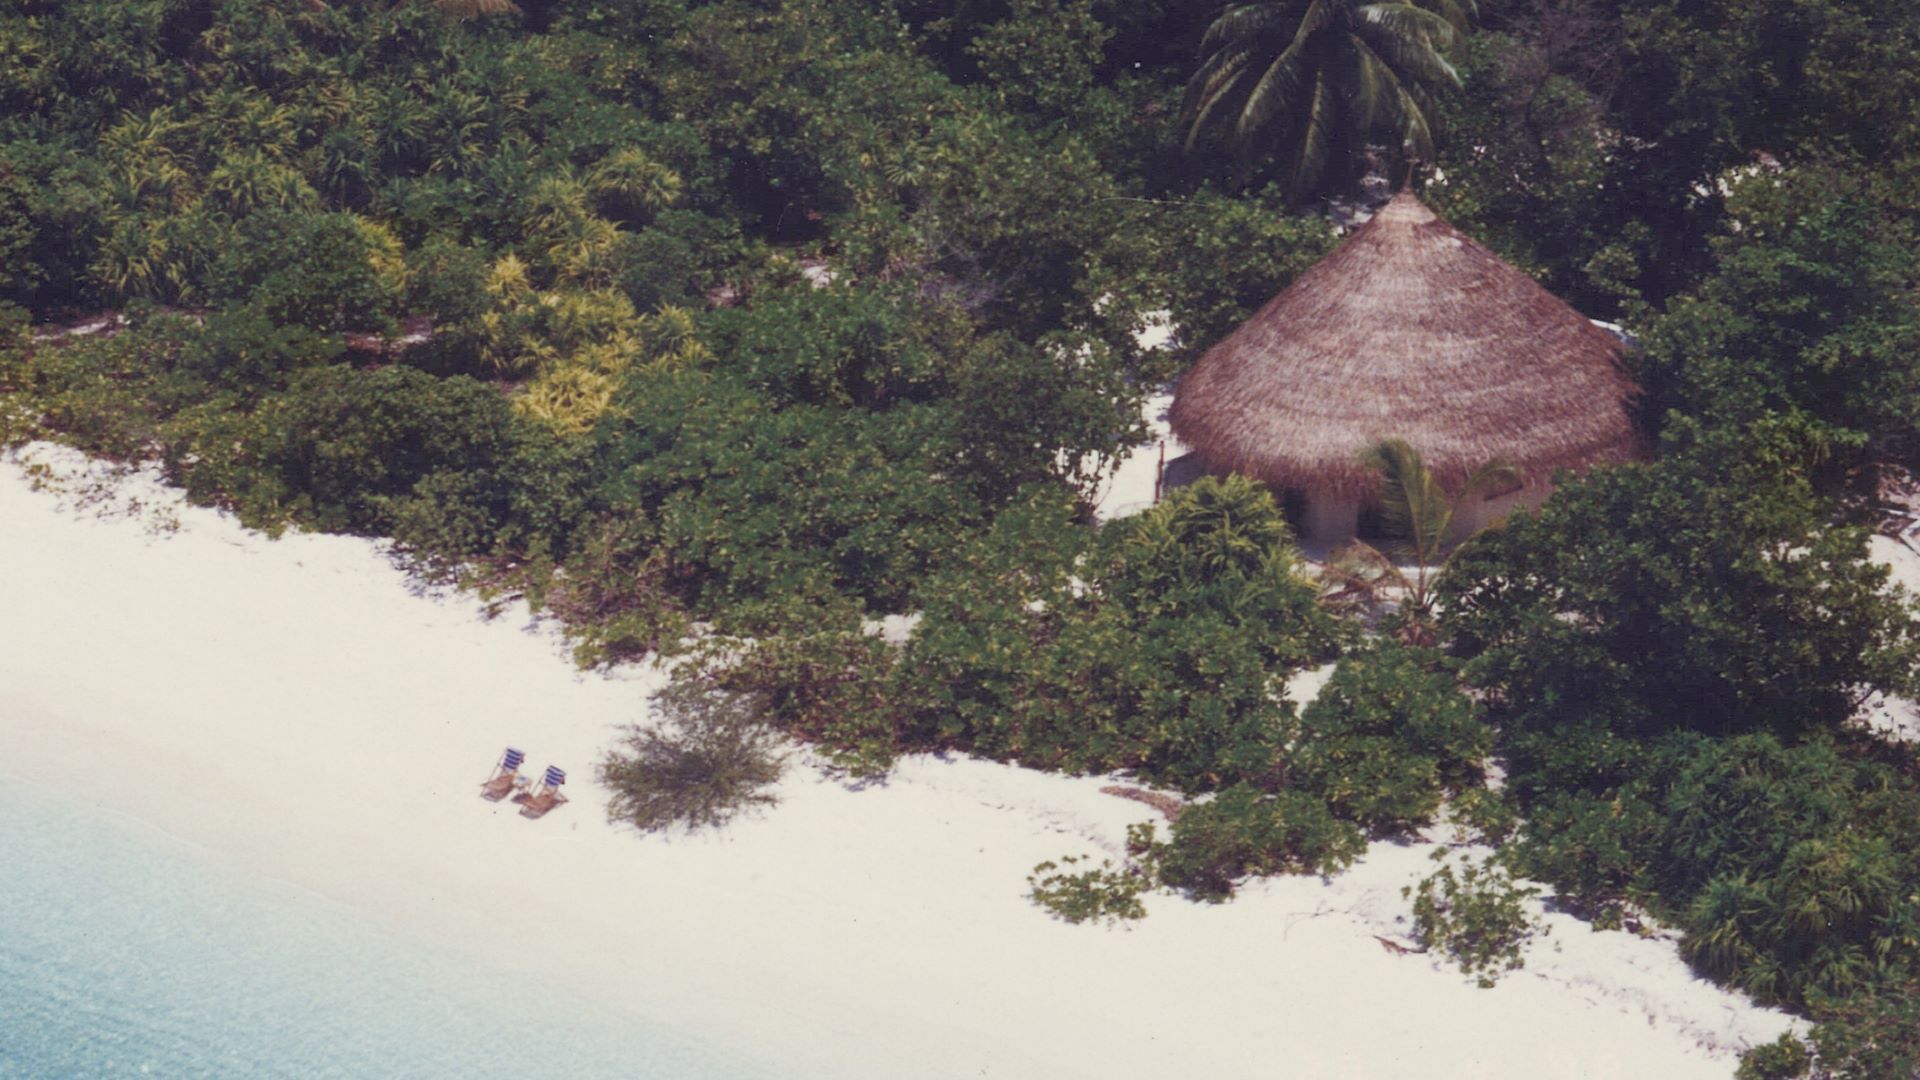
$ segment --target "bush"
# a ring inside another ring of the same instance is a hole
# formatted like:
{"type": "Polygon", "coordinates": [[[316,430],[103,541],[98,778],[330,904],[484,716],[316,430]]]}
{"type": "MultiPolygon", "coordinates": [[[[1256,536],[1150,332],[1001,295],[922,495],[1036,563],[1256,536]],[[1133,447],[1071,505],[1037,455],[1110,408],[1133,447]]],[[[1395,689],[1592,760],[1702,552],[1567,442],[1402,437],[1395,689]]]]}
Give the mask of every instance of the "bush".
{"type": "Polygon", "coordinates": [[[898,711],[888,692],[886,680],[895,658],[891,645],[856,631],[825,632],[776,636],[745,643],[723,641],[710,643],[706,661],[717,684],[732,691],[757,695],[766,703],[767,718],[786,732],[820,745],[835,766],[858,778],[884,775],[892,765],[900,745],[895,719],[898,711]]]}
{"type": "Polygon", "coordinates": [[[900,406],[881,413],[850,414],[838,408],[803,406],[775,409],[770,401],[730,381],[694,369],[637,376],[617,403],[629,420],[606,433],[608,454],[629,464],[608,491],[617,502],[644,508],[675,557],[676,582],[690,609],[730,631],[761,635],[793,627],[814,628],[820,608],[848,609],[855,601],[876,612],[898,611],[930,569],[951,555],[956,538],[974,530],[988,511],[949,477],[944,412],[934,407],[900,406]]]}
{"type": "Polygon", "coordinates": [[[1818,1024],[1810,1035],[1817,1051],[1819,1075],[1825,1080],[1909,1080],[1920,1075],[1920,981],[1890,982],[1853,997],[1819,1002],[1814,1010],[1818,1024]]]}
{"type": "Polygon", "coordinates": [[[512,450],[512,411],[496,390],[464,377],[441,379],[404,366],[364,372],[341,364],[305,369],[293,377],[285,394],[269,397],[250,415],[234,415],[231,402],[215,401],[180,415],[167,428],[169,473],[195,500],[233,505],[251,525],[296,520],[322,530],[375,533],[391,530],[397,504],[414,495],[417,484],[438,473],[474,473],[493,485],[512,450]]]}
{"type": "Polygon", "coordinates": [[[1474,786],[1457,793],[1448,806],[1448,817],[1461,841],[1477,841],[1494,847],[1505,843],[1521,825],[1520,813],[1510,798],[1485,786],[1474,786]]]}
{"type": "Polygon", "coordinates": [[[215,386],[251,396],[286,385],[293,372],[335,361],[345,349],[336,335],[324,334],[299,325],[278,323],[259,306],[242,306],[208,315],[198,334],[190,337],[179,359],[177,369],[215,386]]]}
{"type": "Polygon", "coordinates": [[[1792,1033],[1784,1033],[1774,1042],[1754,1047],[1742,1055],[1736,1074],[1736,1080],[1798,1080],[1805,1075],[1813,1062],[1806,1044],[1792,1033]]]}
{"type": "Polygon", "coordinates": [[[1193,793],[1245,782],[1270,789],[1279,783],[1282,753],[1296,720],[1279,684],[1286,670],[1333,651],[1345,631],[1316,604],[1316,589],[1300,575],[1289,531],[1270,495],[1244,480],[1207,480],[1175,493],[1153,510],[1092,532],[1076,522],[1074,508],[1057,489],[1029,488],[986,532],[953,555],[952,568],[923,585],[924,616],[905,651],[896,685],[915,712],[913,728],[918,739],[1041,767],[1094,772],[1122,770],[1193,793]]]}
{"type": "Polygon", "coordinates": [[[1865,530],[1833,526],[1830,506],[1815,493],[1810,473],[1826,448],[1802,423],[1772,418],[1733,432],[1682,431],[1668,439],[1668,455],[1657,462],[1597,469],[1560,486],[1537,515],[1519,515],[1462,549],[1439,584],[1447,628],[1468,660],[1467,679],[1494,697],[1509,730],[1558,732],[1576,721],[1643,738],[1678,728],[1723,735],[1766,729],[1784,735],[1837,727],[1851,717],[1863,690],[1903,692],[1913,684],[1920,628],[1902,596],[1886,587],[1888,570],[1869,561],[1865,530]]]}
{"type": "Polygon", "coordinates": [[[636,233],[623,231],[615,250],[615,284],[632,299],[637,307],[646,311],[663,304],[700,304],[708,287],[719,279],[725,267],[742,259],[744,245],[733,223],[689,210],[669,209],[657,215],[650,226],[636,233]]]}
{"type": "Polygon", "coordinates": [[[1515,852],[1521,870],[1556,884],[1589,908],[1631,900],[1684,931],[1681,951],[1704,974],[1766,1000],[1801,1005],[1818,996],[1845,996],[1888,977],[1910,977],[1920,966],[1920,790],[1899,770],[1821,740],[1786,746],[1769,734],[1720,738],[1676,732],[1621,755],[1617,739],[1563,738],[1568,754],[1589,761],[1577,770],[1540,755],[1528,767],[1553,778],[1554,787],[1528,795],[1526,830],[1515,852]]]}
{"type": "Polygon", "coordinates": [[[258,306],[277,324],[289,324],[327,331],[389,328],[405,297],[407,266],[401,242],[384,226],[349,212],[312,213],[272,212],[252,215],[240,231],[240,241],[221,255],[212,273],[216,292],[222,299],[241,300],[258,306]]]}
{"type": "Polygon", "coordinates": [[[1417,939],[1428,949],[1438,949],[1457,962],[1463,974],[1474,976],[1479,986],[1490,989],[1502,973],[1525,966],[1521,947],[1542,927],[1527,915],[1524,902],[1539,890],[1517,885],[1491,855],[1479,867],[1466,860],[1458,874],[1447,864],[1414,887],[1403,888],[1403,895],[1413,897],[1417,939]]]}
{"type": "Polygon", "coordinates": [[[196,334],[185,318],[157,318],[116,333],[43,342],[20,341],[10,344],[8,383],[23,391],[24,405],[40,414],[39,427],[88,452],[119,461],[141,460],[151,456],[163,422],[182,396],[193,392],[167,376],[196,334]]]}
{"type": "Polygon", "coordinates": [[[1139,897],[1153,886],[1151,878],[1136,866],[1114,870],[1111,860],[1104,860],[1100,867],[1083,870],[1071,869],[1082,861],[1079,856],[1066,856],[1056,862],[1048,861],[1037,865],[1028,879],[1031,900],[1069,923],[1100,921],[1110,924],[1143,918],[1147,913],[1139,897]]]}
{"type": "Polygon", "coordinates": [[[781,778],[785,759],[778,735],[761,721],[760,703],[750,697],[720,691],[693,681],[676,680],[653,699],[659,725],[629,727],[622,750],[611,751],[598,767],[599,779],[613,791],[608,807],[609,820],[650,832],[681,826],[690,831],[723,826],[745,809],[776,804],[779,796],[764,789],[781,778]]]}
{"type": "Polygon", "coordinates": [[[1493,736],[1476,703],[1462,693],[1436,651],[1381,644],[1344,658],[1325,687],[1301,715],[1300,735],[1291,752],[1289,776],[1293,787],[1323,796],[1336,813],[1372,830],[1412,827],[1430,822],[1446,790],[1460,791],[1479,780],[1481,763],[1491,749],[1493,736]]]}
{"type": "Polygon", "coordinates": [[[563,620],[575,644],[574,659],[581,668],[609,667],[668,647],[691,629],[691,621],[667,582],[667,557],[648,518],[639,511],[623,508],[600,516],[582,544],[545,588],[543,598],[550,609],[563,620]]]}
{"type": "Polygon", "coordinates": [[[1219,903],[1232,895],[1237,880],[1249,874],[1306,873],[1330,874],[1347,866],[1366,848],[1365,837],[1350,823],[1336,819],[1318,798],[1292,791],[1269,796],[1243,783],[1227,789],[1210,801],[1189,806],[1173,825],[1171,841],[1159,856],[1162,881],[1197,898],[1219,903]]]}

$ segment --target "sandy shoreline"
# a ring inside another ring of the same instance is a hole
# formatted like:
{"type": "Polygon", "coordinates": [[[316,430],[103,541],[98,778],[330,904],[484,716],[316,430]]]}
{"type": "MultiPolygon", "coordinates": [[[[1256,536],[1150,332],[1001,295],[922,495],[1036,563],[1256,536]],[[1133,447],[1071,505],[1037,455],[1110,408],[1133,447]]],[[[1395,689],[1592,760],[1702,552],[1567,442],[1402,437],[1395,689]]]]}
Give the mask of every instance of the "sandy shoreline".
{"type": "Polygon", "coordinates": [[[18,464],[0,466],[0,557],[9,572],[0,636],[0,769],[142,818],[209,849],[436,939],[539,971],[700,1037],[792,1054],[796,1075],[929,1076],[1728,1077],[1738,1048],[1774,1037],[1787,1021],[1690,978],[1670,944],[1598,933],[1558,916],[1523,970],[1488,992],[1418,956],[1392,956],[1374,939],[1407,910],[1398,888],[1428,872],[1427,845],[1378,845],[1359,867],[1331,883],[1293,879],[1258,884],[1222,908],[1152,896],[1149,919],[1122,932],[1058,924],[1024,901],[1025,876],[1036,862],[1066,854],[1114,852],[1147,808],[1099,793],[1100,778],[1063,778],[973,761],[910,760],[885,784],[854,791],[799,766],[783,781],[781,806],[711,837],[644,838],[606,825],[591,770],[621,724],[641,718],[653,673],[577,674],[554,635],[518,613],[487,623],[470,597],[420,597],[368,542],[303,535],[268,541],[134,480],[151,520],[178,519],[178,531],[154,537],[140,518],[97,519],[29,489],[18,464]],[[537,823],[474,797],[493,756],[508,742],[570,770],[574,803],[537,823]]]}

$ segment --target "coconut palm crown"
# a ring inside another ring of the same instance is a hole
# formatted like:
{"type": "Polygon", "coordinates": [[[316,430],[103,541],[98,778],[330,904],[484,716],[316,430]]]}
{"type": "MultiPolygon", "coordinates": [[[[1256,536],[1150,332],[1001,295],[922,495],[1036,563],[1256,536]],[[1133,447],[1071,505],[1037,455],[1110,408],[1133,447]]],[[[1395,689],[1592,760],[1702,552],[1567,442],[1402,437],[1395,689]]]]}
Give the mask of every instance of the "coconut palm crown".
{"type": "Polygon", "coordinates": [[[1200,44],[1202,62],[1189,81],[1181,119],[1185,151],[1224,150],[1237,158],[1243,181],[1271,175],[1294,200],[1312,196],[1336,152],[1357,150],[1370,142],[1384,142],[1424,161],[1433,157],[1432,94],[1461,80],[1447,56],[1473,13],[1472,0],[1414,0],[1410,2],[1362,2],[1358,0],[1280,0],[1232,5],[1213,21],[1200,44]]]}

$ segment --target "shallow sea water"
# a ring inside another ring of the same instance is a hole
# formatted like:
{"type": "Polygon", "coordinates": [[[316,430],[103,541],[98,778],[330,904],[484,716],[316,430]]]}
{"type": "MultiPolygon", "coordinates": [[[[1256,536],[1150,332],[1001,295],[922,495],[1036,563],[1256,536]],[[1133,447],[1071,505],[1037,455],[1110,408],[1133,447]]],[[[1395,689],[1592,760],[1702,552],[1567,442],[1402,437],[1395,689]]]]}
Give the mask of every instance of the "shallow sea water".
{"type": "Polygon", "coordinates": [[[778,1076],[770,1056],[699,1043],[553,986],[486,968],[470,957],[401,935],[365,914],[284,882],[248,871],[145,824],[16,777],[0,776],[0,1077],[58,1080],[131,1077],[350,1078],[524,1077],[746,1080],[778,1076]]]}

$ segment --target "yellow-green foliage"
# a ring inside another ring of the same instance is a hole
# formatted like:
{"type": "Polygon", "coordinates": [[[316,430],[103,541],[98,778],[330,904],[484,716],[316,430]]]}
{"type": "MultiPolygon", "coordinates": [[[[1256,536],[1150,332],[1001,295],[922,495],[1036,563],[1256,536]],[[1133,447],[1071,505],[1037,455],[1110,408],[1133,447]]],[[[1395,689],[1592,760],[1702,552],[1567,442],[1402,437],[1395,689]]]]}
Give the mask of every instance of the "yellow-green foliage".
{"type": "Polygon", "coordinates": [[[540,421],[560,435],[578,435],[587,432],[610,407],[616,386],[616,381],[584,364],[566,364],[549,370],[531,383],[516,401],[516,406],[523,414],[540,421]]]}
{"type": "Polygon", "coordinates": [[[638,148],[629,147],[613,153],[596,164],[588,178],[588,185],[609,211],[619,216],[634,218],[652,215],[677,203],[683,190],[683,180],[675,171],[654,161],[638,148]]]}
{"type": "Polygon", "coordinates": [[[509,253],[494,264],[486,285],[495,305],[477,320],[478,352],[498,375],[532,378],[516,403],[521,412],[568,436],[586,432],[610,409],[617,386],[639,366],[666,369],[704,360],[709,354],[697,337],[693,316],[682,308],[664,307],[652,315],[640,315],[625,295],[613,290],[558,287],[543,291],[533,288],[525,263],[509,253]]]}
{"type": "Polygon", "coordinates": [[[697,329],[691,311],[672,305],[664,305],[643,319],[642,332],[643,346],[652,363],[673,366],[697,364],[711,357],[711,353],[697,337],[697,329]]]}

